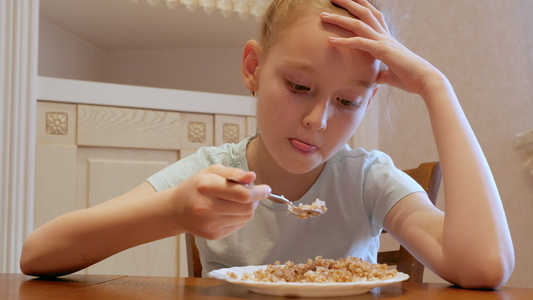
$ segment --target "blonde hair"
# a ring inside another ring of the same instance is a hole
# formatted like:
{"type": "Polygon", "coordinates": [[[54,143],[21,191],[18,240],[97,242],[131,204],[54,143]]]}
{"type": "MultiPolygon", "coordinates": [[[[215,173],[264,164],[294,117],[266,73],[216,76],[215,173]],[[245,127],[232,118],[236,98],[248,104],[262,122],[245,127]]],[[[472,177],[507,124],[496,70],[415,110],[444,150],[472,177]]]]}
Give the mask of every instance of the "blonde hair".
{"type": "MultiPolygon", "coordinates": [[[[289,27],[294,20],[298,17],[305,16],[322,12],[327,12],[341,14],[351,16],[345,9],[334,4],[329,0],[274,0],[265,12],[260,29],[259,43],[264,52],[268,52],[269,48],[274,44],[278,33],[285,28],[289,27]]],[[[370,0],[371,5],[376,5],[375,1],[370,0]]]]}

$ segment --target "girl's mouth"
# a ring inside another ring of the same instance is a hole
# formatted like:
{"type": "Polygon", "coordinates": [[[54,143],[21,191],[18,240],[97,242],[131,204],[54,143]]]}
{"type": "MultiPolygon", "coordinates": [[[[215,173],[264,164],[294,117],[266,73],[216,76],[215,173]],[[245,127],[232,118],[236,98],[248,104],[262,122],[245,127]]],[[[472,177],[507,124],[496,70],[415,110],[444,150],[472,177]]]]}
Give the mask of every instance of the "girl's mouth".
{"type": "Polygon", "coordinates": [[[292,138],[290,139],[289,139],[292,145],[299,150],[303,152],[309,153],[310,152],[316,151],[318,148],[317,146],[311,145],[296,139],[292,138]]]}

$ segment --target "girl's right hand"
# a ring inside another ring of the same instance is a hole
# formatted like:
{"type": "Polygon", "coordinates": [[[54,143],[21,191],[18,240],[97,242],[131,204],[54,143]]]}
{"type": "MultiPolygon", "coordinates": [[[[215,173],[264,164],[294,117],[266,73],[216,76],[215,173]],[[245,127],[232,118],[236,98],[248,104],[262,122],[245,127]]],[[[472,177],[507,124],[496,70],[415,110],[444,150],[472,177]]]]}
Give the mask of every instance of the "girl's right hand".
{"type": "Polygon", "coordinates": [[[386,84],[403,90],[410,93],[416,93],[424,98],[426,90],[431,86],[435,80],[440,84],[444,79],[443,75],[431,64],[408,49],[392,36],[382,13],[373,6],[366,0],[332,0],[332,2],[346,9],[354,17],[349,17],[337,14],[331,14],[325,13],[321,14],[322,21],[342,28],[353,33],[353,37],[339,38],[330,38],[330,43],[335,46],[364,51],[368,53],[385,64],[389,69],[380,72],[376,82],[380,84],[386,84]]]}
{"type": "Polygon", "coordinates": [[[192,176],[181,184],[175,187],[172,193],[172,205],[175,209],[176,222],[181,229],[203,238],[215,240],[224,238],[242,227],[253,218],[255,209],[259,201],[267,198],[272,189],[266,185],[253,185],[245,186],[237,184],[228,183],[225,177],[233,177],[245,183],[252,184],[256,177],[255,172],[247,172],[240,169],[232,168],[219,165],[212,165],[192,176]]]}

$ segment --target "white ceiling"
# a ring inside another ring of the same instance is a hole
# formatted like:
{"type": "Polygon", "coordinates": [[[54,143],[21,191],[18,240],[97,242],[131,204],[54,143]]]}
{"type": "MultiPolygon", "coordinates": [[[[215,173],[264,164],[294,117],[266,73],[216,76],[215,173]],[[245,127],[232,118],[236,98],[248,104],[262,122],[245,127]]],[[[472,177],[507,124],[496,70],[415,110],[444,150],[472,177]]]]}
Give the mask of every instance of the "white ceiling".
{"type": "Polygon", "coordinates": [[[242,46],[248,40],[257,36],[258,21],[252,15],[243,21],[235,12],[227,17],[223,17],[218,10],[208,15],[200,6],[193,13],[180,3],[175,9],[170,9],[162,1],[155,6],[149,5],[146,0],[140,0],[136,3],[129,0],[40,0],[40,14],[42,18],[59,26],[104,50],[111,51],[117,50],[142,49],[192,47],[223,47],[242,46]]]}

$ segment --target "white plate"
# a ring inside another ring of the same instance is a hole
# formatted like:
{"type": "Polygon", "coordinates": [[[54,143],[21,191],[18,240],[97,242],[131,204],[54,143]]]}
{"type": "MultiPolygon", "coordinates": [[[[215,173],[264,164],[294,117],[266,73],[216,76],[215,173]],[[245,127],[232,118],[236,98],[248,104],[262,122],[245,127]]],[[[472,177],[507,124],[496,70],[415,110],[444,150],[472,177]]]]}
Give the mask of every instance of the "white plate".
{"type": "Polygon", "coordinates": [[[208,273],[208,277],[214,278],[226,281],[232,284],[243,286],[256,293],[269,295],[282,296],[311,297],[345,296],[365,293],[376,287],[388,285],[406,280],[410,277],[407,274],[400,272],[392,279],[380,281],[367,281],[344,283],[283,283],[261,282],[240,279],[245,271],[252,276],[253,272],[260,268],[266,269],[267,265],[262,266],[252,266],[225,268],[212,271],[208,273]],[[239,279],[231,279],[227,274],[228,271],[235,273],[239,279]]]}

